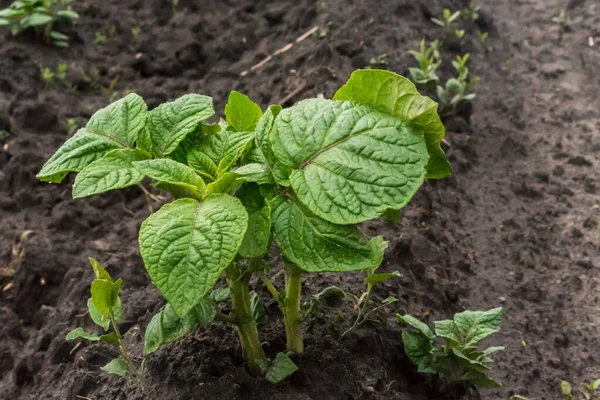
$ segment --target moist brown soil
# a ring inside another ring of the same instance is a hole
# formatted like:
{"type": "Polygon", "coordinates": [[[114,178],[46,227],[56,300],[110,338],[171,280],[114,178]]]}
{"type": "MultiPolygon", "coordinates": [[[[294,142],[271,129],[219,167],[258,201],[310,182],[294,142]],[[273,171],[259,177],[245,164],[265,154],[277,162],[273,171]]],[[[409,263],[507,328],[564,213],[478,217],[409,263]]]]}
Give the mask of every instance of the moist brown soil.
{"type": "MultiPolygon", "coordinates": [[[[148,372],[159,399],[508,399],[513,393],[533,399],[559,399],[559,381],[600,378],[600,297],[597,225],[600,183],[600,4],[597,0],[569,1],[572,31],[558,43],[558,28],[550,21],[564,0],[477,1],[481,9],[480,28],[491,31],[488,52],[469,30],[462,52],[471,52],[470,70],[480,77],[471,118],[447,118],[447,151],[455,172],[447,180],[427,182],[403,213],[400,223],[381,221],[363,225],[370,235],[380,234],[390,241],[382,271],[400,270],[404,277],[381,284],[375,291],[376,301],[394,295],[399,301],[344,338],[338,337],[353,316],[351,302],[333,304],[305,323],[306,353],[296,360],[301,369],[278,387],[248,375],[236,337],[230,328],[219,323],[159,350],[149,359],[148,372]],[[393,314],[408,312],[430,322],[465,309],[485,309],[500,305],[505,306],[504,328],[485,343],[504,346],[491,373],[504,387],[490,392],[447,387],[434,378],[418,374],[403,354],[400,331],[393,314]],[[331,323],[340,311],[347,318],[344,324],[331,323]]],[[[68,136],[64,126],[70,117],[82,124],[110,98],[97,87],[118,78],[117,95],[133,89],[152,107],[190,91],[214,96],[216,109],[221,111],[230,90],[237,89],[261,104],[287,103],[322,94],[329,98],[354,69],[366,66],[371,58],[388,53],[391,70],[404,74],[413,62],[406,51],[417,46],[420,38],[439,38],[442,31],[428,20],[446,7],[461,9],[468,1],[391,1],[327,0],[324,9],[313,0],[279,1],[181,1],[176,13],[168,0],[90,0],[74,6],[82,16],[73,28],[63,28],[73,40],[69,49],[47,47],[28,34],[13,38],[4,29],[0,34],[0,129],[9,133],[0,152],[0,268],[11,263],[13,248],[25,251],[12,276],[0,276],[0,399],[145,399],[132,383],[98,370],[115,355],[99,344],[65,342],[65,334],[78,325],[93,329],[85,310],[92,273],[86,257],[94,256],[125,282],[123,298],[128,341],[139,354],[144,327],[165,303],[146,275],[139,253],[136,236],[141,222],[158,203],[148,202],[138,187],[75,201],[71,199],[70,184],[50,185],[36,181],[34,174],[68,136]],[[69,79],[78,89],[72,93],[59,84],[46,89],[38,65],[55,68],[60,61],[68,62],[69,79]],[[333,22],[331,30],[321,40],[310,36],[254,71],[249,68],[314,27],[333,22]],[[97,68],[96,84],[83,80],[80,71],[91,73],[97,68]],[[105,44],[95,43],[95,32],[109,34],[105,44]],[[138,38],[132,34],[131,27],[142,28],[138,38]],[[34,231],[20,242],[22,233],[34,231]]],[[[306,298],[332,283],[360,295],[362,278],[359,273],[307,275],[302,292],[306,298]]],[[[270,356],[284,349],[281,316],[275,303],[267,301],[269,321],[261,330],[270,356]]],[[[457,50],[444,50],[446,78],[457,50]]],[[[253,287],[268,300],[262,284],[253,281],[253,287]]]]}

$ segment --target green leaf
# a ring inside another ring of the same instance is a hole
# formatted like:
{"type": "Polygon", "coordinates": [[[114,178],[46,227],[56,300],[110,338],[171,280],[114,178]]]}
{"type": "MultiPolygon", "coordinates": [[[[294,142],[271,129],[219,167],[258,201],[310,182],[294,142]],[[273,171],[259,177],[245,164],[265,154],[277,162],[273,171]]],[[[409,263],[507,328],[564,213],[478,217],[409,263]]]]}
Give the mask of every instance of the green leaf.
{"type": "Polygon", "coordinates": [[[400,210],[388,209],[384,212],[383,216],[388,220],[395,223],[399,222],[400,218],[400,210]]]}
{"type": "Polygon", "coordinates": [[[293,374],[298,368],[289,357],[286,353],[278,353],[269,366],[266,373],[266,378],[270,383],[275,384],[281,383],[285,379],[293,374]]]}
{"type": "Polygon", "coordinates": [[[297,203],[280,195],[272,203],[272,218],[273,238],[286,258],[303,270],[310,272],[339,272],[378,267],[383,257],[383,253],[388,244],[379,236],[369,240],[354,226],[333,224],[313,215],[297,203]]]}
{"type": "Polygon", "coordinates": [[[444,153],[441,149],[440,144],[445,135],[445,129],[437,112],[437,103],[427,97],[421,96],[414,84],[407,79],[390,71],[376,70],[358,70],[353,72],[347,83],[338,90],[332,100],[350,100],[358,103],[372,106],[379,110],[396,116],[405,121],[411,122],[414,133],[424,135],[430,157],[427,166],[427,178],[436,179],[447,177],[452,171],[444,153]]]}
{"type": "Polygon", "coordinates": [[[420,332],[421,334],[430,339],[434,339],[434,335],[431,329],[426,324],[411,316],[407,314],[408,315],[401,316],[397,314],[396,316],[399,323],[405,323],[409,325],[420,332]]]}
{"type": "Polygon", "coordinates": [[[499,331],[502,321],[502,308],[501,307],[485,311],[466,311],[461,313],[455,314],[453,321],[436,321],[435,325],[436,335],[453,340],[459,343],[463,346],[467,346],[475,344],[481,340],[499,331]]]}
{"type": "Polygon", "coordinates": [[[229,126],[240,132],[254,132],[257,124],[262,115],[262,111],[260,107],[246,96],[236,91],[232,91],[230,94],[227,105],[225,107],[224,112],[226,117],[226,121],[229,126]]]}
{"type": "Polygon", "coordinates": [[[147,108],[142,98],[135,94],[130,94],[124,98],[113,103],[95,113],[84,128],[80,129],[72,138],[68,139],[44,165],[37,176],[39,180],[56,183],[60,183],[68,172],[78,172],[93,162],[101,158],[111,150],[132,147],[138,134],[145,124],[147,108]]]}
{"type": "Polygon", "coordinates": [[[402,330],[402,338],[404,345],[404,351],[411,362],[418,368],[418,372],[432,374],[438,373],[437,371],[431,367],[432,361],[433,340],[419,332],[415,332],[407,330],[402,330]]]}
{"type": "Polygon", "coordinates": [[[594,391],[598,389],[599,387],[600,389],[600,379],[599,379],[595,381],[591,384],[592,391],[593,389],[594,391]]]}
{"type": "Polygon", "coordinates": [[[69,341],[80,338],[85,339],[91,341],[96,341],[100,340],[100,337],[96,335],[91,334],[85,331],[83,328],[80,327],[73,330],[67,334],[66,339],[68,341],[69,341]]]}
{"type": "Polygon", "coordinates": [[[572,392],[572,388],[569,382],[563,380],[561,383],[561,390],[563,395],[570,395],[572,392]]]}
{"type": "Polygon", "coordinates": [[[382,273],[372,274],[368,276],[367,277],[364,281],[365,285],[370,284],[374,284],[385,281],[393,277],[400,277],[402,276],[398,271],[394,271],[391,273],[382,273]]]}
{"type": "Polygon", "coordinates": [[[212,98],[205,96],[194,94],[187,94],[173,101],[162,104],[156,108],[149,112],[146,127],[141,145],[143,149],[149,151],[157,157],[163,157],[174,151],[182,140],[190,133],[203,121],[211,117],[214,113],[212,98]]]}
{"type": "Polygon", "coordinates": [[[100,336],[99,340],[104,343],[118,346],[119,344],[119,339],[115,332],[110,332],[110,333],[100,336]]]}
{"type": "Polygon", "coordinates": [[[91,297],[93,304],[101,315],[105,316],[109,316],[119,304],[119,296],[122,280],[120,277],[117,281],[113,282],[97,279],[92,282],[91,289],[91,297]]]}
{"type": "Polygon", "coordinates": [[[218,311],[216,301],[211,297],[205,297],[197,304],[183,317],[179,317],[170,304],[167,304],[165,308],[155,315],[147,326],[144,336],[144,357],[156,351],[160,346],[170,343],[183,337],[195,330],[198,326],[207,327],[213,322],[218,311]]]}
{"type": "Polygon", "coordinates": [[[139,237],[141,254],[150,276],[157,287],[179,316],[183,316],[205,297],[234,258],[241,244],[247,228],[248,216],[239,199],[226,195],[221,194],[208,196],[202,204],[192,199],[181,199],[166,205],[152,215],[142,224],[139,237]]]}
{"type": "Polygon", "coordinates": [[[261,324],[265,323],[267,320],[267,315],[265,307],[261,297],[254,291],[250,291],[250,300],[251,312],[254,319],[256,323],[261,324]]]}
{"type": "Polygon", "coordinates": [[[210,295],[213,300],[217,303],[219,303],[227,301],[230,297],[230,288],[228,287],[222,287],[213,290],[210,295]]]}
{"type": "Polygon", "coordinates": [[[11,21],[7,19],[3,18],[0,17],[0,26],[6,26],[11,24],[11,21]]]}
{"type": "Polygon", "coordinates": [[[53,21],[53,17],[49,15],[40,13],[34,13],[22,19],[21,23],[24,28],[45,25],[53,21]]]}
{"type": "Polygon", "coordinates": [[[112,279],[110,275],[101,265],[98,261],[93,258],[90,257],[89,260],[93,270],[97,279],[112,281],[112,279]]]}
{"type": "Polygon", "coordinates": [[[346,297],[346,292],[342,289],[336,286],[329,286],[312,297],[319,302],[323,302],[332,299],[340,298],[342,299],[346,297]]]}
{"type": "Polygon", "coordinates": [[[168,159],[157,159],[151,160],[134,162],[133,164],[136,169],[143,174],[155,180],[177,186],[181,187],[193,194],[199,198],[203,198],[207,193],[206,185],[200,176],[198,176],[194,170],[184,164],[168,159]]]}
{"type": "Polygon", "coordinates": [[[79,18],[79,14],[74,11],[70,10],[60,10],[57,12],[57,16],[63,18],[69,19],[70,20],[79,18]]]}
{"type": "Polygon", "coordinates": [[[378,218],[389,208],[399,209],[405,206],[423,183],[428,156],[425,140],[413,127],[410,122],[367,106],[348,101],[334,101],[322,99],[308,99],[280,112],[269,134],[269,139],[277,158],[277,163],[292,170],[290,177],[291,186],[299,200],[315,214],[328,221],[338,224],[352,224],[378,218]]]}
{"type": "Polygon", "coordinates": [[[111,321],[109,316],[101,314],[96,307],[93,302],[91,298],[89,298],[87,303],[88,309],[90,316],[95,323],[100,326],[106,331],[109,329],[111,321]]]}
{"type": "Polygon", "coordinates": [[[61,33],[56,31],[52,31],[51,33],[50,31],[50,37],[55,40],[59,40],[68,41],[69,37],[64,34],[61,33]]]}
{"type": "Polygon", "coordinates": [[[501,384],[488,376],[485,373],[471,370],[472,371],[467,371],[463,377],[463,380],[470,382],[473,385],[479,388],[488,389],[494,389],[502,386],[501,384]]]}
{"type": "Polygon", "coordinates": [[[106,372],[111,374],[115,374],[124,377],[128,373],[129,367],[127,363],[120,357],[114,359],[107,364],[103,367],[100,368],[106,372]]]}
{"type": "Polygon", "coordinates": [[[252,145],[254,137],[254,133],[238,132],[225,132],[227,143],[220,161],[218,165],[218,174],[219,176],[226,172],[241,158],[243,154],[249,150],[252,145]]]}
{"type": "Polygon", "coordinates": [[[194,149],[187,153],[187,164],[199,174],[208,178],[213,181],[217,179],[217,166],[209,156],[202,152],[194,149]]]}
{"type": "Polygon", "coordinates": [[[237,191],[236,196],[244,206],[248,214],[248,228],[238,253],[243,257],[248,258],[259,258],[268,254],[270,247],[271,219],[271,207],[261,194],[259,186],[253,183],[249,183],[244,185],[237,191]]]}
{"type": "Polygon", "coordinates": [[[230,172],[227,172],[221,175],[221,177],[214,182],[208,184],[207,186],[209,193],[229,193],[236,189],[242,182],[254,182],[258,180],[262,180],[265,172],[265,168],[264,165],[258,164],[246,164],[230,172]]]}
{"type": "Polygon", "coordinates": [[[133,166],[133,162],[146,160],[152,157],[147,153],[143,151],[131,149],[117,149],[109,152],[102,158],[86,166],[76,177],[73,187],[73,198],[82,198],[88,196],[126,187],[139,184],[144,179],[144,174],[140,172],[133,166]]]}
{"type": "Polygon", "coordinates": [[[276,163],[271,146],[268,140],[268,134],[272,127],[276,117],[283,108],[277,105],[271,105],[259,120],[255,132],[255,139],[252,147],[248,152],[245,158],[245,162],[264,164],[267,170],[264,177],[264,183],[274,183],[274,178],[286,186],[290,186],[287,180],[290,171],[281,171],[276,163]]]}

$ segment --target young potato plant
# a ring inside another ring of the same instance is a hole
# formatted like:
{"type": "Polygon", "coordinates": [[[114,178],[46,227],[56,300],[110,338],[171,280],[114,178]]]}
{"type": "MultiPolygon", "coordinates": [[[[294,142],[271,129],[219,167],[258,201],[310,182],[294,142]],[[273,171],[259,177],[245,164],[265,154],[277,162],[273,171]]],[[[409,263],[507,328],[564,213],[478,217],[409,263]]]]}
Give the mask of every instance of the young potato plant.
{"type": "Polygon", "coordinates": [[[150,398],[154,398],[153,394],[148,390],[144,375],[145,358],[138,367],[127,350],[126,343],[117,325],[123,321],[121,301],[119,295],[121,290],[122,280],[113,281],[109,273],[94,259],[90,258],[90,262],[94,271],[96,278],[91,285],[91,295],[87,303],[89,314],[93,321],[107,333],[100,335],[89,333],[82,328],[76,328],[66,336],[66,340],[84,339],[90,341],[98,341],[112,346],[120,355],[101,368],[107,373],[132,377],[139,386],[150,398]]]}
{"type": "Polygon", "coordinates": [[[456,27],[456,24],[462,12],[460,10],[453,13],[448,9],[444,9],[443,14],[443,19],[431,18],[431,21],[437,25],[443,28],[445,36],[445,41],[447,41],[447,44],[455,44],[459,46],[462,44],[462,39],[465,33],[465,31],[456,27]]]}
{"type": "Polygon", "coordinates": [[[441,64],[441,58],[439,50],[441,44],[438,40],[431,42],[427,50],[425,47],[425,41],[423,38],[420,43],[420,51],[410,50],[409,52],[416,60],[419,66],[415,67],[409,68],[409,72],[411,76],[411,80],[417,85],[422,85],[426,87],[430,86],[437,87],[439,82],[439,78],[436,71],[441,64]]]}
{"type": "MultiPolygon", "coordinates": [[[[579,390],[582,400],[600,400],[600,393],[597,392],[600,391],[600,379],[590,383],[585,382],[581,382],[579,390]]],[[[576,400],[579,398],[573,392],[571,384],[567,381],[561,381],[561,387],[562,395],[564,396],[564,400],[576,400]]]]}
{"type": "Polygon", "coordinates": [[[434,321],[435,333],[425,324],[410,315],[397,316],[398,321],[410,325],[414,330],[403,329],[402,336],[406,355],[417,368],[419,372],[430,374],[440,374],[451,383],[460,383],[483,388],[495,388],[501,385],[488,376],[489,364],[494,361],[489,356],[494,352],[505,349],[501,347],[490,347],[481,351],[477,346],[478,342],[500,330],[502,319],[502,308],[496,308],[488,311],[467,311],[455,314],[453,320],[434,321]],[[438,343],[439,338],[443,339],[443,344],[438,343]]]}
{"type": "Polygon", "coordinates": [[[189,94],[148,111],[142,98],[133,93],[95,113],[85,127],[64,143],[37,175],[41,181],[60,183],[69,172],[77,172],[73,188],[74,199],[140,184],[145,177],[153,181],[152,185],[173,194],[174,199],[142,222],[139,235],[140,252],[149,276],[169,304],[152,320],[144,338],[146,354],[196,328],[217,320],[231,323],[236,329],[251,373],[265,376],[272,382],[278,382],[297,369],[287,354],[303,352],[301,285],[303,273],[342,272],[377,269],[387,244],[382,237],[368,238],[356,225],[386,215],[394,215],[409,202],[426,178],[441,179],[452,172],[440,145],[445,133],[434,101],[420,95],[411,81],[391,72],[379,70],[357,70],[331,100],[317,98],[304,100],[289,108],[273,105],[264,112],[246,96],[233,91],[224,110],[225,120],[213,125],[206,121],[214,114],[211,97],[189,94]],[[258,333],[257,320],[260,316],[260,298],[250,292],[249,284],[253,275],[258,273],[283,311],[288,353],[279,353],[272,362],[265,356],[258,333]],[[286,285],[279,291],[268,278],[269,265],[265,259],[273,243],[280,249],[286,285]],[[230,301],[230,314],[220,312],[219,302],[230,301]],[[222,276],[229,289],[212,289],[222,276]]]}
{"type": "Polygon", "coordinates": [[[8,26],[14,36],[29,28],[33,28],[38,36],[48,43],[58,47],[68,47],[68,42],[69,38],[64,34],[53,29],[55,24],[63,21],[71,23],[80,16],[68,5],[73,0],[16,0],[7,8],[0,11],[0,26],[8,26]]]}
{"type": "Polygon", "coordinates": [[[475,93],[469,93],[469,90],[479,81],[479,77],[474,77],[469,80],[469,71],[466,66],[469,56],[468,52],[463,57],[457,56],[457,59],[451,63],[457,72],[458,76],[447,81],[444,86],[438,85],[437,88],[437,96],[440,106],[440,113],[443,115],[453,115],[459,103],[463,101],[471,101],[476,97],[475,93]]]}

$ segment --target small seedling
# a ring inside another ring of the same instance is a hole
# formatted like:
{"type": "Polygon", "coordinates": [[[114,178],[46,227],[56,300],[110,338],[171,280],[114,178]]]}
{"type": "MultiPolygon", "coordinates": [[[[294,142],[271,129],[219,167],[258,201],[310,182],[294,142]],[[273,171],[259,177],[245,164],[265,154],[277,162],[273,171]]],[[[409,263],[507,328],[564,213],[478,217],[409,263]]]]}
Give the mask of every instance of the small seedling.
{"type": "Polygon", "coordinates": [[[277,383],[296,370],[288,352],[303,353],[302,275],[309,273],[375,270],[381,262],[387,244],[380,235],[369,239],[357,225],[387,215],[395,215],[407,204],[426,179],[442,179],[452,171],[440,145],[445,133],[435,101],[421,95],[409,80],[391,72],[373,69],[356,71],[331,99],[315,98],[304,100],[287,109],[273,104],[265,112],[245,95],[231,91],[221,123],[212,124],[205,122],[214,115],[212,98],[192,93],[149,110],[141,97],[132,93],[96,112],[85,126],[63,144],[36,176],[43,181],[60,183],[69,172],[77,172],[72,196],[81,198],[139,184],[147,176],[154,186],[172,194],[175,200],[156,211],[141,224],[139,236],[140,252],[150,278],[169,303],[146,329],[145,350],[146,355],[189,326],[203,325],[216,319],[230,323],[237,332],[250,372],[277,383]],[[269,361],[264,352],[258,331],[261,303],[250,291],[250,281],[258,273],[282,310],[288,351],[269,361]],[[271,265],[265,261],[273,242],[280,250],[284,276],[284,288],[280,292],[266,275],[271,265]],[[229,296],[214,295],[213,287],[222,277],[227,282],[229,296]],[[220,313],[217,297],[230,302],[229,314],[220,313]],[[333,191],[347,194],[342,202],[330,196],[333,191]]]}
{"type": "Polygon", "coordinates": [[[64,129],[68,136],[71,136],[76,133],[76,132],[80,127],[80,125],[77,118],[68,118],[64,124],[64,129]]]}
{"type": "Polygon", "coordinates": [[[470,3],[469,6],[462,10],[461,15],[466,21],[472,24],[474,24],[479,18],[479,13],[480,7],[475,5],[474,3],[470,3]]]}
{"type": "Polygon", "coordinates": [[[443,115],[452,115],[455,111],[458,104],[462,101],[471,101],[476,97],[475,93],[468,93],[469,89],[479,81],[479,77],[468,78],[469,72],[466,63],[469,57],[468,53],[462,57],[458,56],[456,60],[452,62],[453,66],[459,75],[455,78],[452,78],[447,81],[444,86],[438,85],[437,88],[437,98],[440,104],[440,113],[443,115]]]}
{"type": "Polygon", "coordinates": [[[397,299],[393,297],[389,297],[383,300],[383,303],[369,310],[369,301],[372,291],[376,284],[387,280],[394,277],[400,277],[401,275],[397,270],[390,273],[376,273],[378,266],[365,270],[366,276],[364,283],[366,287],[366,291],[358,298],[355,297],[356,301],[357,316],[353,324],[340,336],[344,336],[360,325],[369,320],[369,317],[378,310],[391,304],[397,301],[397,299]]]}
{"type": "Polygon", "coordinates": [[[68,90],[71,94],[77,91],[77,86],[72,84],[68,77],[67,71],[68,69],[68,65],[65,61],[57,64],[56,72],[52,70],[48,67],[39,66],[42,77],[46,87],[52,87],[58,83],[68,90]]]}
{"type": "Polygon", "coordinates": [[[379,69],[384,70],[388,68],[390,62],[389,61],[389,57],[387,53],[383,53],[376,58],[375,57],[371,58],[369,64],[368,68],[371,69],[379,69]]]}
{"type": "Polygon", "coordinates": [[[443,14],[443,20],[435,18],[431,18],[431,21],[437,25],[443,28],[445,32],[452,34],[455,30],[454,23],[461,15],[461,11],[457,11],[453,13],[448,9],[444,9],[443,14]]]}
{"type": "Polygon", "coordinates": [[[398,322],[410,325],[414,330],[403,329],[402,338],[406,355],[417,368],[419,372],[430,374],[439,374],[451,383],[457,383],[484,388],[496,388],[501,385],[486,374],[490,368],[489,364],[493,362],[489,355],[505,348],[503,347],[490,347],[481,351],[477,346],[478,342],[500,330],[502,319],[502,308],[496,308],[488,311],[467,311],[456,314],[452,320],[434,321],[435,333],[424,323],[409,315],[397,316],[398,322]],[[443,344],[437,343],[439,339],[443,339],[443,344]]]}
{"type": "Polygon", "coordinates": [[[131,28],[131,32],[134,37],[137,38],[141,35],[142,31],[141,27],[136,26],[131,28]]]}
{"type": "MultiPolygon", "coordinates": [[[[600,391],[600,379],[590,383],[582,382],[581,381],[579,391],[581,395],[581,400],[600,400],[600,393],[597,392],[600,391]]],[[[577,400],[579,399],[573,392],[571,384],[567,381],[561,381],[561,390],[564,400],[577,400]]]]}
{"type": "Polygon", "coordinates": [[[38,38],[42,38],[47,43],[52,44],[57,47],[68,47],[68,37],[62,33],[52,30],[56,22],[67,22],[71,23],[79,17],[77,13],[73,11],[69,5],[72,0],[16,0],[7,8],[0,11],[0,26],[8,26],[13,35],[17,35],[29,28],[33,28],[38,38]]]}
{"type": "Polygon", "coordinates": [[[568,16],[566,10],[562,7],[558,12],[556,16],[552,18],[552,21],[559,26],[559,39],[558,37],[559,42],[563,40],[562,39],[565,33],[567,33],[571,31],[571,29],[568,16]]]}
{"type": "Polygon", "coordinates": [[[419,65],[419,67],[408,68],[411,76],[411,80],[418,85],[430,85],[437,86],[439,79],[436,73],[437,68],[441,65],[440,53],[439,52],[440,42],[437,40],[431,43],[427,49],[425,47],[425,41],[423,38],[420,43],[420,51],[410,50],[409,52],[415,59],[419,65]]]}
{"type": "Polygon", "coordinates": [[[106,35],[100,32],[95,32],[95,42],[98,44],[103,44],[105,43],[107,39],[106,35]]]}
{"type": "Polygon", "coordinates": [[[94,271],[96,278],[91,285],[91,295],[87,303],[89,314],[93,321],[107,333],[100,335],[89,333],[82,328],[76,328],[66,336],[66,340],[84,339],[89,341],[100,342],[112,346],[120,355],[101,368],[105,372],[123,377],[131,377],[136,383],[150,398],[155,398],[147,386],[144,374],[145,358],[139,364],[135,362],[127,348],[124,338],[119,329],[119,325],[123,320],[120,296],[121,286],[123,282],[121,278],[114,282],[109,273],[94,259],[90,258],[90,262],[94,271]]]}
{"type": "Polygon", "coordinates": [[[489,36],[489,32],[482,32],[481,30],[477,30],[477,36],[479,40],[482,45],[486,50],[487,52],[487,47],[489,36]]]}

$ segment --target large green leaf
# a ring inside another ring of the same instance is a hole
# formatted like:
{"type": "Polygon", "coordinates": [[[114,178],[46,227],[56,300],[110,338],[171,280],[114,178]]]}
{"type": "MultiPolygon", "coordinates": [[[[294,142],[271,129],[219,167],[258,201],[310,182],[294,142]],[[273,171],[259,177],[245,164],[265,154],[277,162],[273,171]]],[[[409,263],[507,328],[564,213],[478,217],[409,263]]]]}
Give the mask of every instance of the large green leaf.
{"type": "Polygon", "coordinates": [[[57,183],[61,182],[68,172],[78,172],[93,162],[101,158],[111,150],[132,147],[140,131],[144,127],[147,113],[147,108],[142,98],[134,93],[129,95],[96,112],[89,121],[85,128],[80,129],[74,136],[66,141],[44,165],[36,177],[43,181],[57,183]]]}
{"type": "Polygon", "coordinates": [[[451,167],[440,147],[440,143],[445,135],[445,129],[437,112],[438,105],[428,97],[421,96],[414,84],[407,79],[390,71],[376,70],[371,69],[354,71],[347,83],[338,90],[332,100],[348,100],[374,107],[383,112],[391,114],[411,123],[413,133],[423,135],[426,141],[430,158],[427,167],[427,178],[440,179],[448,176],[452,171],[451,167]]]}
{"type": "Polygon", "coordinates": [[[242,94],[236,91],[231,91],[228,101],[225,107],[224,112],[226,117],[226,121],[229,126],[240,132],[253,132],[255,129],[258,122],[262,115],[262,110],[257,104],[250,100],[248,96],[242,94]]]}
{"type": "Polygon", "coordinates": [[[174,151],[182,140],[190,133],[203,121],[211,117],[214,113],[212,98],[206,96],[194,94],[187,94],[173,101],[162,104],[156,108],[149,112],[146,126],[141,144],[142,148],[149,151],[157,157],[163,157],[174,151]]]}
{"type": "Polygon", "coordinates": [[[144,151],[131,149],[117,149],[109,152],[102,158],[90,164],[81,171],[76,177],[73,187],[73,198],[80,198],[105,192],[110,190],[119,189],[138,184],[143,180],[144,175],[133,166],[133,162],[149,159],[151,156],[144,151]]]}
{"type": "Polygon", "coordinates": [[[271,219],[271,208],[269,203],[262,196],[258,185],[254,183],[249,183],[242,186],[236,193],[236,197],[240,199],[248,214],[248,229],[239,250],[240,256],[248,258],[257,258],[265,256],[268,253],[270,245],[271,219]]]}
{"type": "Polygon", "coordinates": [[[165,308],[155,315],[147,326],[144,336],[144,356],[148,355],[156,351],[160,346],[170,343],[183,337],[193,331],[199,326],[206,327],[210,325],[214,320],[218,311],[217,305],[213,297],[207,296],[196,305],[183,317],[179,317],[170,304],[167,304],[165,308]]]}
{"type": "Polygon", "coordinates": [[[411,362],[417,367],[419,372],[433,374],[438,372],[431,367],[432,361],[433,340],[424,335],[420,332],[415,332],[407,330],[402,330],[402,337],[405,353],[411,362]]]}
{"type": "Polygon", "coordinates": [[[403,316],[397,314],[397,318],[398,322],[405,323],[409,325],[418,331],[429,339],[433,339],[435,336],[429,326],[408,314],[403,316]]]}
{"type": "Polygon", "coordinates": [[[398,209],[407,204],[423,182],[428,157],[424,136],[414,133],[410,123],[391,115],[376,110],[372,107],[345,101],[334,101],[322,99],[309,99],[279,113],[268,136],[279,164],[291,169],[290,183],[299,200],[314,213],[324,219],[337,224],[351,224],[378,218],[389,208],[398,209]]]}
{"type": "Polygon", "coordinates": [[[379,236],[370,240],[355,226],[333,224],[313,215],[307,210],[296,202],[279,195],[272,203],[272,217],[273,238],[286,258],[303,270],[310,272],[339,272],[378,267],[382,260],[387,243],[379,236]]]}
{"type": "Polygon", "coordinates": [[[133,163],[134,167],[143,174],[157,181],[180,187],[188,191],[197,197],[202,198],[206,195],[207,191],[206,185],[200,176],[191,168],[186,165],[170,159],[156,159],[154,160],[139,161],[133,163]]]}
{"type": "Polygon", "coordinates": [[[179,316],[183,316],[204,298],[234,258],[241,244],[247,228],[248,216],[241,202],[236,198],[222,194],[208,196],[203,203],[190,199],[181,199],[166,205],[152,215],[142,224],[139,237],[141,254],[150,276],[157,287],[179,316]]]}
{"type": "Polygon", "coordinates": [[[500,307],[485,311],[467,311],[455,314],[454,319],[452,320],[435,321],[435,330],[437,335],[454,341],[464,346],[474,345],[481,340],[499,331],[501,326],[503,309],[500,307]]]}

